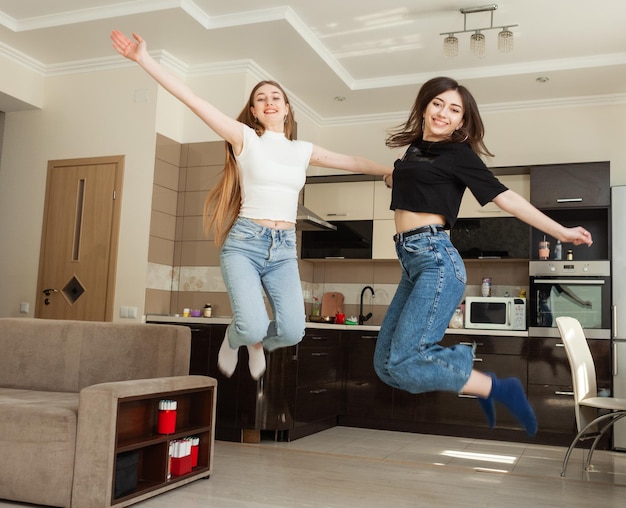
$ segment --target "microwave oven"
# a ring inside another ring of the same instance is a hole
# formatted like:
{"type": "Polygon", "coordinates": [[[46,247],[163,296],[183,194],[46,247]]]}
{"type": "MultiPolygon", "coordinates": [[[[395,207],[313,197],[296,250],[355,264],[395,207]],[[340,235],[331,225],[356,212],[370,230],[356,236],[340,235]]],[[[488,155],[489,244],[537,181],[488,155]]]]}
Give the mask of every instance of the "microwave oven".
{"type": "Polygon", "coordinates": [[[526,299],[518,297],[465,297],[465,328],[472,329],[499,330],[526,330],[526,299]]]}

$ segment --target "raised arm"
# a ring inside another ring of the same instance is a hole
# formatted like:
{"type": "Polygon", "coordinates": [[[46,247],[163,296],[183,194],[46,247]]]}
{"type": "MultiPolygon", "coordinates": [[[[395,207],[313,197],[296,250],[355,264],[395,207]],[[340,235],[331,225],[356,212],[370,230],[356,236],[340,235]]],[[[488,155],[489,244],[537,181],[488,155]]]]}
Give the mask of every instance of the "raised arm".
{"type": "Polygon", "coordinates": [[[346,155],[330,151],[315,145],[314,144],[310,160],[310,164],[315,166],[340,169],[356,173],[379,175],[387,175],[392,173],[393,168],[383,165],[362,157],[346,155]]]}
{"type": "Polygon", "coordinates": [[[210,103],[196,95],[187,85],[170,73],[150,56],[147,50],[145,41],[136,33],[132,34],[134,41],[115,29],[111,34],[114,49],[121,55],[128,59],[137,63],[166,90],[187,106],[216,133],[231,144],[236,153],[240,152],[243,145],[243,131],[242,124],[236,120],[226,115],[210,103]]]}
{"type": "Polygon", "coordinates": [[[509,189],[495,197],[493,201],[498,207],[539,230],[563,242],[569,242],[575,245],[580,245],[585,244],[589,246],[592,244],[592,235],[581,226],[570,228],[563,226],[549,217],[539,210],[517,193],[509,189]]]}

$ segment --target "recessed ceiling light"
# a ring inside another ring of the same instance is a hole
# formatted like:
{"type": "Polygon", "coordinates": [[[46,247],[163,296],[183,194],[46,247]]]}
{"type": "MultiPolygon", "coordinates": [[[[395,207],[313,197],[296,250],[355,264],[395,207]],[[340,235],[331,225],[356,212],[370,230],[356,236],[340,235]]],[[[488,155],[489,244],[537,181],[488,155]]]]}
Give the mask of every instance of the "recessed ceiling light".
{"type": "Polygon", "coordinates": [[[536,82],[541,83],[547,83],[549,80],[549,78],[544,76],[541,76],[536,78],[536,82]]]}
{"type": "Polygon", "coordinates": [[[346,97],[344,96],[336,96],[335,95],[334,100],[338,102],[342,102],[346,100],[346,97]]]}

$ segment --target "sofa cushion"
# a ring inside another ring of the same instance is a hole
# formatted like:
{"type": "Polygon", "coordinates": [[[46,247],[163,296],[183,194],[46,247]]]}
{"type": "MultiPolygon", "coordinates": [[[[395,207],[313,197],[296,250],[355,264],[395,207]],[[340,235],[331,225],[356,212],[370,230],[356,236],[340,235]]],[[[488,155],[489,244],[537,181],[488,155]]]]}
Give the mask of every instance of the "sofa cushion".
{"type": "Polygon", "coordinates": [[[183,375],[188,375],[191,344],[191,333],[188,327],[157,324],[135,324],[54,320],[30,318],[0,318],[0,387],[68,392],[77,392],[86,387],[98,383],[183,375]]]}
{"type": "Polygon", "coordinates": [[[76,430],[79,393],[50,392],[0,388],[0,447],[3,457],[3,463],[11,466],[2,468],[3,473],[0,482],[0,498],[18,500],[24,502],[57,506],[69,506],[73,472],[76,430]]]}

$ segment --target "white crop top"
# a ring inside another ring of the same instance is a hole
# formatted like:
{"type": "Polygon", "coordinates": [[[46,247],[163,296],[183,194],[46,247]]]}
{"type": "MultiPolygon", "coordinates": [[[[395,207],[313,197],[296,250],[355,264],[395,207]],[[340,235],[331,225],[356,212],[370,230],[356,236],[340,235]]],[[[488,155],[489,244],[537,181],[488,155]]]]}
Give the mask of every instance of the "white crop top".
{"type": "Polygon", "coordinates": [[[266,130],[260,138],[253,129],[244,124],[244,140],[242,152],[236,158],[239,170],[242,200],[239,216],[252,219],[263,219],[296,223],[297,208],[299,192],[305,184],[306,174],[312,151],[312,144],[304,141],[288,140],[283,134],[266,130]]]}

